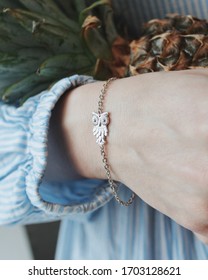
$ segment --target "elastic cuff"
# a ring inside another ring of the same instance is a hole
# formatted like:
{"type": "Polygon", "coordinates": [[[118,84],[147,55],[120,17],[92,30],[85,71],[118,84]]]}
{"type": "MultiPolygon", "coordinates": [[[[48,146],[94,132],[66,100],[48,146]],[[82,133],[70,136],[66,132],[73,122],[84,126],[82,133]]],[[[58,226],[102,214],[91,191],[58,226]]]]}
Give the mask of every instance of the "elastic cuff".
{"type": "MultiPolygon", "coordinates": [[[[30,156],[30,161],[27,166],[26,185],[26,192],[31,202],[34,206],[48,214],[55,216],[60,216],[68,214],[81,213],[85,213],[93,210],[101,206],[107,202],[112,198],[112,193],[110,187],[106,184],[105,188],[103,185],[97,188],[95,192],[89,200],[85,203],[72,203],[66,206],[58,204],[51,203],[44,201],[39,192],[39,187],[46,167],[47,157],[47,149],[48,133],[49,121],[51,116],[51,112],[59,98],[68,90],[80,85],[93,82],[95,81],[91,77],[75,75],[71,77],[63,79],[54,85],[51,89],[40,94],[37,106],[30,123],[30,134],[28,138],[28,153],[30,156]]],[[[37,96],[32,98],[28,101],[33,103],[33,99],[38,97],[37,96]]]]}

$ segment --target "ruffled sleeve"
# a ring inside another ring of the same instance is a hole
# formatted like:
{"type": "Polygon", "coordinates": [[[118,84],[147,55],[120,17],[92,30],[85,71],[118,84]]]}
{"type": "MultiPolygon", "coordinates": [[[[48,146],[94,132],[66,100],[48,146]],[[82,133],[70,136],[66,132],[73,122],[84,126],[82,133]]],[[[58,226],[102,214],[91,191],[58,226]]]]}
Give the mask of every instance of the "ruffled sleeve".
{"type": "Polygon", "coordinates": [[[92,77],[75,75],[71,77],[63,79],[57,83],[49,90],[42,92],[38,95],[29,99],[19,108],[0,103],[0,224],[29,223],[54,220],[71,215],[84,213],[88,213],[102,206],[112,198],[112,194],[106,181],[85,179],[75,180],[52,184],[46,182],[42,182],[47,161],[47,149],[49,121],[51,116],[51,112],[59,98],[69,89],[86,83],[93,82],[92,77]]]}

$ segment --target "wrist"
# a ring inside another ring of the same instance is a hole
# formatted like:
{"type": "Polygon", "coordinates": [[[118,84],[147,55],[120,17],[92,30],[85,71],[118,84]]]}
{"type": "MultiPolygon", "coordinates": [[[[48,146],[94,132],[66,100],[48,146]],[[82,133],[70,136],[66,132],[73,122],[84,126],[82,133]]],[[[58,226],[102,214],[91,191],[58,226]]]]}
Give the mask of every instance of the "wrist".
{"type": "MultiPolygon", "coordinates": [[[[63,133],[66,145],[66,149],[75,167],[79,174],[85,177],[91,178],[106,179],[106,176],[100,152],[100,147],[97,145],[95,136],[93,135],[92,112],[97,112],[99,96],[104,82],[95,82],[78,87],[66,93],[63,98],[61,106],[62,116],[61,120],[63,133]]],[[[131,141],[132,135],[130,135],[136,131],[131,129],[136,119],[128,121],[132,115],[132,102],[135,104],[133,91],[134,85],[129,89],[129,78],[126,79],[116,80],[111,83],[108,88],[104,100],[104,111],[109,111],[110,121],[108,128],[109,133],[106,139],[105,148],[109,165],[110,165],[111,173],[113,179],[121,182],[123,178],[122,174],[129,172],[129,163],[131,159],[133,149],[131,141]]],[[[137,100],[140,89],[135,90],[137,100]]]]}
{"type": "Polygon", "coordinates": [[[66,93],[62,101],[62,118],[61,122],[62,128],[66,149],[66,151],[78,173],[83,176],[89,178],[96,178],[100,179],[105,178],[105,172],[103,168],[98,145],[95,143],[95,139],[92,133],[92,125],[91,121],[92,117],[92,113],[97,106],[97,98],[103,82],[96,82],[74,88],[66,93]]]}

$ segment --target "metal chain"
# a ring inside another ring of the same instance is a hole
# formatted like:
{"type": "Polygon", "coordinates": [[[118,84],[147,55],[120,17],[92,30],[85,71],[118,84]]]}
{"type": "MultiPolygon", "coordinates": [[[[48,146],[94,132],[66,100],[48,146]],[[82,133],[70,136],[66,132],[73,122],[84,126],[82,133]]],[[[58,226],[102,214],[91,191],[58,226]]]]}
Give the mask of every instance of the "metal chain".
{"type": "MultiPolygon", "coordinates": [[[[126,201],[121,200],[118,195],[118,187],[111,177],[110,166],[108,163],[108,162],[104,147],[104,144],[100,146],[100,148],[102,159],[107,177],[108,178],[108,182],[113,192],[113,194],[115,198],[118,203],[124,206],[128,206],[132,203],[136,196],[135,197],[135,193],[132,193],[131,197],[126,201]]],[[[99,97],[98,106],[98,113],[99,115],[103,113],[103,103],[105,95],[106,92],[109,85],[112,81],[118,79],[114,77],[113,77],[108,80],[104,84],[99,97]]]]}
{"type": "Polygon", "coordinates": [[[115,77],[113,77],[109,79],[104,83],[102,90],[101,88],[101,92],[99,96],[98,107],[98,113],[101,114],[102,114],[103,110],[103,103],[105,94],[107,91],[107,89],[109,85],[112,81],[118,79],[115,77]]]}
{"type": "Polygon", "coordinates": [[[135,193],[132,193],[132,194],[128,201],[126,201],[126,202],[120,199],[118,195],[118,187],[114,181],[113,180],[111,176],[110,169],[110,167],[108,163],[104,149],[104,145],[103,144],[100,148],[102,157],[102,159],[106,173],[108,180],[108,182],[113,192],[113,194],[117,202],[124,206],[128,206],[132,203],[135,198],[135,193]]]}

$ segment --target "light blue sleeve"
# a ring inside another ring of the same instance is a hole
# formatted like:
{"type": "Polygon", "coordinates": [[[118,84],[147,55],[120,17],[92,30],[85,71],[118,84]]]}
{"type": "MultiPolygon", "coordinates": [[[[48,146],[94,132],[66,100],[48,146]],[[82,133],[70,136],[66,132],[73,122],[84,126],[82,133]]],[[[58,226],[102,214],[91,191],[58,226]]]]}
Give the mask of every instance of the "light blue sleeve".
{"type": "Polygon", "coordinates": [[[102,206],[112,198],[112,193],[106,181],[85,179],[71,180],[59,183],[42,182],[46,165],[47,155],[48,128],[52,110],[58,100],[65,91],[71,88],[93,81],[91,77],[75,75],[70,77],[63,79],[57,83],[50,89],[42,92],[38,95],[27,100],[22,106],[17,108],[6,104],[0,103],[0,225],[6,224],[23,223],[33,223],[54,220],[79,214],[88,213],[102,206]]]}

